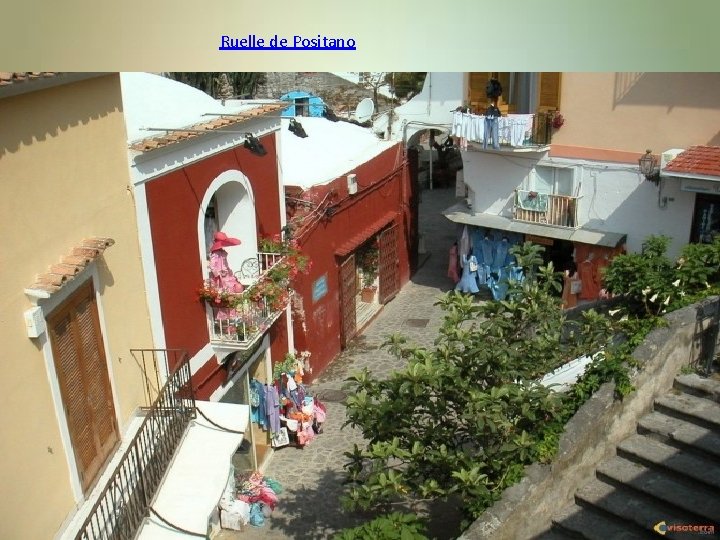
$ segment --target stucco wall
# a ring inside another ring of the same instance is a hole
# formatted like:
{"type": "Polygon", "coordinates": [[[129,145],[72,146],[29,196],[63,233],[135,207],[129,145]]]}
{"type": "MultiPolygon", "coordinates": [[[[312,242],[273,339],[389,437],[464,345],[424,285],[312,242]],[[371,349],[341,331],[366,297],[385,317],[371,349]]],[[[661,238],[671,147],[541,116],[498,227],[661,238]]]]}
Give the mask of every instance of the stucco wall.
{"type": "Polygon", "coordinates": [[[0,538],[50,538],[75,506],[67,455],[59,426],[65,413],[57,407],[51,394],[55,368],[47,369],[43,348],[48,336],[35,339],[27,338],[22,313],[33,305],[23,290],[85,237],[105,235],[117,241],[97,263],[99,304],[121,432],[133,411],[144,402],[141,370],[129,353],[130,348],[152,347],[140,262],[133,204],[129,186],[118,75],[110,75],[0,100],[0,181],[5,206],[0,218],[2,231],[2,284],[0,288],[0,331],[5,375],[0,382],[0,398],[4,415],[0,452],[3,457],[0,480],[9,494],[0,510],[0,538]]]}
{"type": "Polygon", "coordinates": [[[555,158],[549,158],[541,154],[505,153],[501,154],[477,151],[463,152],[464,178],[474,193],[472,208],[474,212],[512,217],[513,190],[522,187],[534,165],[571,165],[577,168],[576,185],[580,185],[578,209],[578,222],[584,228],[627,234],[627,249],[633,252],[639,251],[644,240],[651,234],[664,234],[672,239],[667,253],[672,257],[678,256],[682,248],[689,240],[695,199],[695,193],[681,191],[679,180],[671,178],[663,179],[660,189],[640,176],[634,168],[627,165],[555,158]],[[659,204],[665,196],[668,201],[662,209],[659,204]]]}
{"type": "Polygon", "coordinates": [[[648,148],[658,154],[670,148],[684,148],[699,144],[720,145],[720,73],[587,73],[565,72],[562,76],[560,109],[566,121],[562,128],[553,135],[553,144],[601,148],[643,153],[648,148]]]}
{"type": "Polygon", "coordinates": [[[322,194],[334,189],[339,210],[330,218],[321,222],[300,241],[303,253],[310,257],[313,265],[309,274],[300,276],[295,287],[298,298],[299,313],[294,319],[296,349],[311,351],[312,377],[317,377],[341,351],[341,312],[339,274],[339,264],[343,261],[334,254],[337,248],[380,218],[388,212],[396,212],[399,232],[397,237],[398,269],[401,285],[409,280],[409,233],[411,218],[408,203],[410,195],[408,172],[404,166],[390,178],[386,179],[397,166],[396,159],[401,147],[399,145],[385,151],[374,159],[352,171],[358,176],[359,193],[348,198],[346,177],[342,176],[330,183],[312,190],[322,194]],[[323,298],[313,301],[312,290],[313,282],[326,275],[328,292],[323,298]],[[363,189],[382,182],[382,186],[364,193],[363,189]]]}
{"type": "MultiPolygon", "coordinates": [[[[211,183],[224,172],[234,170],[244,174],[252,187],[257,235],[267,238],[280,233],[281,226],[280,199],[277,164],[274,158],[276,145],[275,134],[260,138],[267,151],[267,156],[257,156],[240,146],[226,150],[149,181],[145,186],[161,311],[167,347],[185,349],[191,358],[209,342],[205,306],[198,299],[197,292],[203,281],[203,261],[199,257],[198,218],[201,204],[211,183]]],[[[197,397],[205,399],[224,381],[224,374],[215,359],[211,357],[194,376],[194,384],[199,385],[197,397]]],[[[277,331],[272,336],[279,336],[280,344],[273,340],[273,360],[277,360],[276,352],[287,342],[287,331],[277,331]]],[[[285,325],[283,317],[275,325],[285,325]]]]}
{"type": "Polygon", "coordinates": [[[526,468],[526,474],[521,482],[507,489],[500,500],[483,514],[462,536],[463,540],[487,539],[518,540],[535,537],[550,527],[552,516],[571,503],[575,491],[591,479],[597,464],[614,453],[617,444],[635,431],[638,419],[651,410],[654,398],[670,390],[674,378],[683,366],[694,362],[700,350],[700,342],[696,338],[700,330],[694,305],[667,315],[668,327],[655,329],[636,350],[633,355],[642,365],[641,371],[632,379],[636,390],[620,401],[614,398],[612,384],[607,383],[587,402],[580,409],[569,422],[561,438],[558,454],[551,465],[534,464],[526,468]]]}

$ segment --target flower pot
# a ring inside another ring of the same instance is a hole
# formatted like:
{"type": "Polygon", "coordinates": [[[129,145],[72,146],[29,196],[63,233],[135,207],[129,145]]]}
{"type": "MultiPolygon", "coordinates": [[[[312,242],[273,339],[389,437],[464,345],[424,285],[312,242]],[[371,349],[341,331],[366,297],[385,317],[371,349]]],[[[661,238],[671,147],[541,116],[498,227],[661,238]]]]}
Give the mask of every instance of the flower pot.
{"type": "Polygon", "coordinates": [[[372,287],[366,287],[361,290],[361,300],[366,303],[370,303],[374,302],[376,289],[372,287]]]}

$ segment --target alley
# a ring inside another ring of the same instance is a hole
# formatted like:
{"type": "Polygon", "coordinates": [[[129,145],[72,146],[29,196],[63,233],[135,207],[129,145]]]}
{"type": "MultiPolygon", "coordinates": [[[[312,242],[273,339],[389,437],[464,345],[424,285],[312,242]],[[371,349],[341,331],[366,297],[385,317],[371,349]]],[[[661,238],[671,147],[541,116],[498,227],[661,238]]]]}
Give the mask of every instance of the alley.
{"type": "Polygon", "coordinates": [[[343,491],[345,452],[363,439],[358,432],[349,427],[341,429],[345,419],[342,388],[344,380],[355,371],[366,367],[376,375],[385,376],[401,366],[400,362],[380,347],[386,336],[398,332],[417,345],[431,346],[441,322],[442,312],[434,304],[440,295],[448,291],[452,285],[447,276],[447,252],[455,238],[455,225],[440,213],[455,202],[454,187],[422,192],[419,225],[427,254],[419,254],[420,267],[411,280],[352,343],[311,386],[311,392],[322,397],[327,405],[328,418],[322,435],[303,449],[286,447],[276,452],[265,473],[280,482],[283,487],[278,506],[263,527],[247,526],[245,531],[223,531],[218,538],[223,540],[248,539],[312,539],[331,538],[336,531],[365,522],[368,516],[346,514],[340,509],[340,497],[343,491]]]}

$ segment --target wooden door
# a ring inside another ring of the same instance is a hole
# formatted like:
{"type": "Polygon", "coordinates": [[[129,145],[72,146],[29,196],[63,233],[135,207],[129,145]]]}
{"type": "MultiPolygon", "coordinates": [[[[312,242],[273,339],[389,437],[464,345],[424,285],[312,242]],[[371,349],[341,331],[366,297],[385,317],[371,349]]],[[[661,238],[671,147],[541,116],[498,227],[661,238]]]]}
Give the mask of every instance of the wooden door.
{"type": "Polygon", "coordinates": [[[109,378],[93,285],[90,281],[62,304],[48,319],[48,325],[54,361],[72,445],[84,492],[91,486],[102,466],[119,441],[119,435],[109,378]]]}
{"type": "Polygon", "coordinates": [[[340,288],[341,322],[342,328],[341,343],[344,348],[355,335],[357,331],[356,312],[357,278],[357,273],[354,253],[345,259],[340,266],[340,288]]]}
{"type": "Polygon", "coordinates": [[[384,304],[396,295],[400,290],[399,267],[399,262],[397,250],[397,238],[398,226],[394,224],[380,233],[378,241],[379,247],[379,301],[384,304]]]}

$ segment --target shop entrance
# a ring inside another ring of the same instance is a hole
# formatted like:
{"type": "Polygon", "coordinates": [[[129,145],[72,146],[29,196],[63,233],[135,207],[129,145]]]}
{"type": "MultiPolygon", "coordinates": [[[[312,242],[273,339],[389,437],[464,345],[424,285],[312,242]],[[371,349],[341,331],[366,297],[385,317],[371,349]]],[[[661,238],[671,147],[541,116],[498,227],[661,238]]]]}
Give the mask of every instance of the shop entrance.
{"type": "Polygon", "coordinates": [[[250,471],[261,470],[270,452],[270,433],[258,423],[258,418],[253,416],[253,408],[257,406],[257,394],[271,378],[271,371],[269,359],[269,349],[263,341],[258,349],[253,351],[235,353],[228,359],[227,364],[229,382],[232,386],[222,398],[221,402],[249,405],[251,409],[251,418],[241,444],[233,458],[233,465],[237,471],[250,471]]]}
{"type": "Polygon", "coordinates": [[[716,195],[698,193],[696,196],[690,242],[695,243],[711,243],[714,236],[720,232],[720,196],[716,195]]]}

